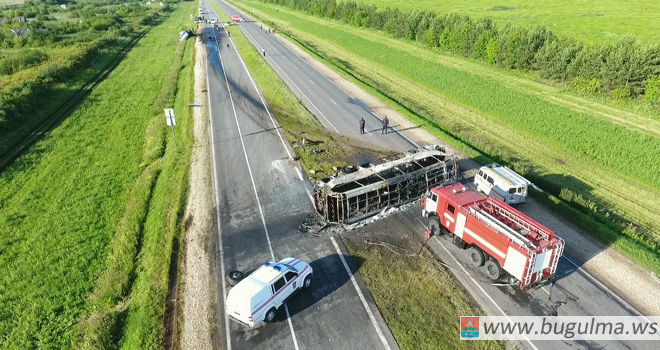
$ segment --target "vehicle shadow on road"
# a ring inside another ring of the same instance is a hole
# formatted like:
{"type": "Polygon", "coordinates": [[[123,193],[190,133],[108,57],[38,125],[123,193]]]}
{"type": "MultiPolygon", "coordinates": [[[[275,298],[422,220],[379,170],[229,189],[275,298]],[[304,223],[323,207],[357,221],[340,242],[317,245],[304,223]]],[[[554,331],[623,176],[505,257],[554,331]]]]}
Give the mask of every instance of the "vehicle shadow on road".
{"type": "MultiPolygon", "coordinates": [[[[287,302],[289,313],[291,317],[311,307],[332,294],[348,282],[351,277],[363,263],[364,259],[353,256],[341,255],[345,260],[349,267],[350,275],[347,273],[339,254],[331,254],[313,261],[309,264],[313,269],[314,273],[311,286],[307,289],[301,290],[293,295],[287,302]]],[[[285,321],[287,316],[282,307],[278,312],[276,321],[285,321]]]]}

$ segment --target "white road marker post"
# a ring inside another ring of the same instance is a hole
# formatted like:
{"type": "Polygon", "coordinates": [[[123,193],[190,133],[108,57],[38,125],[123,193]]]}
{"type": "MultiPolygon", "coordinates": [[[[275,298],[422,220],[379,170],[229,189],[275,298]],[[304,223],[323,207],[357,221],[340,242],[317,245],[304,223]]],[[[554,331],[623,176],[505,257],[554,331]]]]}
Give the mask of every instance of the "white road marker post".
{"type": "Polygon", "coordinates": [[[171,129],[173,137],[175,148],[178,152],[178,148],[176,142],[174,127],[176,124],[174,113],[174,110],[170,108],[171,109],[164,109],[166,118],[166,122],[167,126],[171,129]]]}

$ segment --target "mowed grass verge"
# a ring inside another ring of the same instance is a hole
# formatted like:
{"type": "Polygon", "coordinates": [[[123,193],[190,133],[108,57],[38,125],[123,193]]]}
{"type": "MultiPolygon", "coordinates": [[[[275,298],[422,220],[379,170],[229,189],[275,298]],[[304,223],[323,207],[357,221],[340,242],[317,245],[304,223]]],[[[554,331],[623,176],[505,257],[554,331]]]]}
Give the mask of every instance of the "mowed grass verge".
{"type": "MultiPolygon", "coordinates": [[[[379,308],[402,349],[474,348],[489,349],[499,348],[499,344],[482,342],[476,343],[458,341],[458,316],[463,315],[481,314],[471,306],[467,295],[449,273],[427,255],[411,258],[390,254],[383,250],[375,249],[360,250],[352,246],[347,246],[350,254],[363,260],[360,273],[370,289],[379,308]]],[[[324,141],[327,152],[322,155],[311,154],[303,147],[294,148],[304,169],[320,169],[332,173],[331,167],[337,165],[336,159],[346,159],[345,150],[337,141],[332,133],[323,127],[281,80],[236,26],[230,26],[231,37],[284,132],[290,143],[297,142],[300,135],[306,135],[324,141]]],[[[213,3],[218,13],[222,14],[220,8],[213,3]]]]}
{"type": "MultiPolygon", "coordinates": [[[[507,163],[562,199],[603,220],[620,222],[621,217],[627,222],[616,237],[593,229],[586,231],[613,245],[644,266],[656,270],[659,266],[657,229],[660,225],[660,202],[657,195],[660,178],[654,172],[653,167],[639,166],[657,162],[660,154],[660,139],[649,132],[641,132],[613,122],[599,113],[591,113],[589,108],[578,108],[546,100],[539,93],[499,84],[504,73],[489,75],[485,69],[474,72],[456,67],[459,59],[453,58],[449,64],[444,56],[409,42],[392,39],[383,34],[305,15],[282,7],[251,1],[238,4],[295,39],[298,44],[331,63],[340,73],[378,92],[391,105],[432,133],[456,145],[462,143],[461,149],[471,148],[469,155],[482,154],[498,161],[507,163]],[[623,164],[635,171],[623,170],[623,164]]],[[[650,126],[654,118],[641,116],[650,126]]]]}
{"type": "Polygon", "coordinates": [[[173,241],[181,231],[180,216],[185,201],[190,149],[192,141],[187,104],[192,92],[192,54],[185,43],[178,44],[178,33],[188,22],[194,4],[184,2],[162,23],[145,36],[105,81],[100,84],[72,114],[0,175],[0,267],[2,274],[0,286],[0,348],[81,348],[94,347],[159,348],[163,332],[164,314],[173,241]],[[162,108],[171,107],[173,102],[177,114],[178,150],[174,149],[164,124],[162,108]],[[114,319],[94,315],[107,313],[109,307],[121,315],[114,319]],[[90,320],[101,319],[100,326],[95,327],[90,320]],[[136,331],[140,342],[134,340],[136,331]]]}
{"type": "Polygon", "coordinates": [[[358,270],[374,299],[401,349],[497,349],[504,348],[504,343],[482,341],[478,342],[461,341],[459,337],[459,324],[460,316],[477,315],[484,313],[473,306],[463,288],[446,269],[433,259],[427,251],[415,256],[397,255],[380,246],[358,244],[349,238],[345,242],[349,255],[362,261],[358,270]]]}

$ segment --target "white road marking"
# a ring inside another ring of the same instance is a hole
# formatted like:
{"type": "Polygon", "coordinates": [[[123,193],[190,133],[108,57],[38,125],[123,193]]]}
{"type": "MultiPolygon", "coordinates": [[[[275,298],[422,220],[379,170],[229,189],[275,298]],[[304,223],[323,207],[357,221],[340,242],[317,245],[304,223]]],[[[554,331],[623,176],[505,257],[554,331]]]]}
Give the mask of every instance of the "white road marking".
{"type": "Polygon", "coordinates": [[[291,320],[290,311],[289,313],[288,305],[285,303],[284,305],[287,318],[290,330],[291,331],[295,350],[299,350],[299,348],[295,334],[295,333],[291,320]]]}
{"type": "MultiPolygon", "coordinates": [[[[464,267],[454,256],[442,243],[436,236],[436,240],[445,251],[455,262],[463,271],[477,287],[488,299],[497,309],[504,317],[506,317],[509,322],[513,322],[509,317],[494,300],[483,288],[469,273],[464,267]]],[[[538,350],[538,349],[525,335],[524,337],[527,342],[533,349],[538,350]]]]}
{"type": "Polygon", "coordinates": [[[244,140],[240,127],[238,120],[237,114],[231,91],[226,74],[226,72],[223,61],[221,58],[220,62],[222,66],[223,74],[229,94],[230,100],[232,107],[233,112],[243,151],[244,157],[246,161],[248,169],[249,176],[251,181],[257,204],[266,236],[270,253],[272,259],[275,260],[275,259],[265,219],[257,190],[256,185],[248,158],[244,140]]]}
{"type": "Polygon", "coordinates": [[[309,79],[310,83],[315,85],[315,84],[310,78],[310,81],[309,79]]]}
{"type": "MultiPolygon", "coordinates": [[[[319,113],[332,127],[335,131],[339,133],[339,132],[322,113],[310,100],[302,91],[275,61],[271,57],[271,60],[277,67],[291,82],[300,92],[308,101],[319,113]]],[[[320,75],[322,76],[350,98],[353,98],[349,93],[339,86],[328,77],[320,72],[308,62],[296,54],[293,54],[310,67],[320,75]]],[[[419,145],[394,127],[391,127],[395,132],[406,140],[415,147],[419,147],[419,145]]],[[[243,32],[252,38],[254,42],[258,43],[256,39],[246,31],[243,32]]],[[[382,118],[371,110],[371,114],[376,117],[382,121],[382,118]]],[[[294,65],[293,65],[296,69],[298,68],[294,65]]],[[[310,82],[314,83],[310,79],[310,82]]]]}
{"type": "MultiPolygon", "coordinates": [[[[271,61],[302,95],[319,114],[335,131],[335,132],[340,133],[339,131],[329,120],[311,101],[307,96],[284,71],[270,56],[269,56],[265,58],[271,60],[271,61]]],[[[254,42],[258,44],[258,41],[253,36],[249,34],[247,30],[243,31],[243,33],[251,38],[254,42]]]]}
{"type": "Polygon", "coordinates": [[[331,102],[332,102],[336,105],[337,105],[337,101],[336,103],[332,98],[329,98],[331,102]]]}
{"type": "MultiPolygon", "coordinates": [[[[270,111],[265,102],[260,90],[257,86],[239,53],[236,50],[236,55],[238,56],[254,87],[259,97],[262,104],[268,115],[270,119],[272,124],[276,131],[287,154],[290,159],[294,159],[293,158],[284,140],[282,135],[279,130],[279,126],[276,123],[270,111]]],[[[236,45],[233,42],[232,38],[231,38],[228,33],[227,37],[232,44],[236,49],[236,45]]],[[[224,26],[223,28],[227,34],[228,32],[224,26]]]]}
{"type": "Polygon", "coordinates": [[[334,238],[331,236],[330,238],[336,250],[339,257],[349,276],[354,287],[357,292],[360,299],[380,339],[385,349],[391,349],[389,344],[386,339],[375,318],[368,304],[357,283],[354,276],[349,267],[334,238]]]}
{"type": "MultiPolygon", "coordinates": [[[[218,244],[220,264],[220,269],[222,293],[223,307],[226,305],[226,295],[224,262],[224,258],[220,224],[220,214],[218,208],[220,204],[219,195],[218,193],[219,187],[216,182],[218,179],[216,161],[215,144],[213,134],[213,117],[212,106],[210,98],[209,80],[207,76],[206,82],[207,88],[207,95],[209,111],[211,142],[211,149],[213,157],[212,156],[214,182],[213,180],[216,205],[216,223],[218,234],[218,244]]],[[[226,336],[225,337],[227,344],[227,350],[231,350],[231,341],[229,327],[229,320],[225,311],[224,316],[226,336]]]]}
{"type": "MultiPolygon", "coordinates": [[[[230,100],[243,150],[243,152],[248,168],[248,170],[262,221],[268,244],[272,260],[275,261],[273,250],[263,212],[250,165],[243,137],[238,120],[236,111],[226,73],[225,67],[222,59],[220,59],[224,76],[229,94],[230,100]]],[[[265,104],[262,96],[243,61],[238,51],[237,54],[243,65],[250,79],[255,87],[263,105],[271,120],[275,128],[290,159],[292,159],[291,155],[268,109],[265,104]]],[[[287,320],[290,328],[295,349],[298,350],[298,346],[297,341],[290,316],[286,304],[285,305],[287,316],[287,320]]],[[[227,319],[225,325],[227,336],[228,345],[230,341],[228,320],[227,319]]],[[[235,48],[236,47],[228,33],[228,37],[235,48]]],[[[216,38],[216,46],[219,47],[218,43],[216,38]]],[[[224,292],[224,281],[223,283],[223,294],[224,292]]],[[[227,346],[231,350],[231,345],[227,346]]],[[[224,280],[224,272],[223,274],[223,282],[224,280]]],[[[227,316],[225,312],[225,320],[227,316]]],[[[223,27],[227,33],[226,28],[223,27]]]]}
{"type": "Polygon", "coordinates": [[[549,291],[544,287],[539,288],[549,295],[551,295],[549,291]]]}
{"type": "Polygon", "coordinates": [[[305,190],[309,198],[311,203],[312,203],[312,206],[316,205],[315,204],[313,198],[311,194],[307,189],[306,187],[305,190]]]}
{"type": "Polygon", "coordinates": [[[294,168],[300,180],[303,181],[303,177],[301,171],[297,168],[299,167],[294,166],[294,168]]]}
{"type": "Polygon", "coordinates": [[[560,258],[563,258],[578,269],[581,272],[594,282],[600,287],[607,291],[610,294],[615,297],[618,301],[631,310],[636,313],[640,316],[644,316],[643,314],[616,294],[606,286],[574,262],[569,258],[564,255],[560,258]]]}

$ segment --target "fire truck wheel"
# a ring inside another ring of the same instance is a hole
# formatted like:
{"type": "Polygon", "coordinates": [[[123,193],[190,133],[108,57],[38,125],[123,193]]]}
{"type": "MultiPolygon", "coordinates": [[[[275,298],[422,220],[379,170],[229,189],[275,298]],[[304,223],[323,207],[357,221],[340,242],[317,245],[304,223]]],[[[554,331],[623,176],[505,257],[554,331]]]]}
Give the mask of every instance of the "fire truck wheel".
{"type": "Polygon", "coordinates": [[[485,261],[485,257],[483,252],[478,248],[473,246],[468,251],[469,257],[472,264],[473,265],[479,267],[483,265],[485,261]]]}
{"type": "Polygon", "coordinates": [[[434,236],[438,236],[442,234],[442,232],[438,218],[433,214],[434,216],[429,217],[428,223],[429,233],[429,237],[434,236]]]}
{"type": "Polygon", "coordinates": [[[502,272],[500,267],[498,263],[493,260],[489,260],[485,262],[484,267],[485,272],[488,277],[489,278],[494,281],[498,280],[501,276],[502,272]]]}

